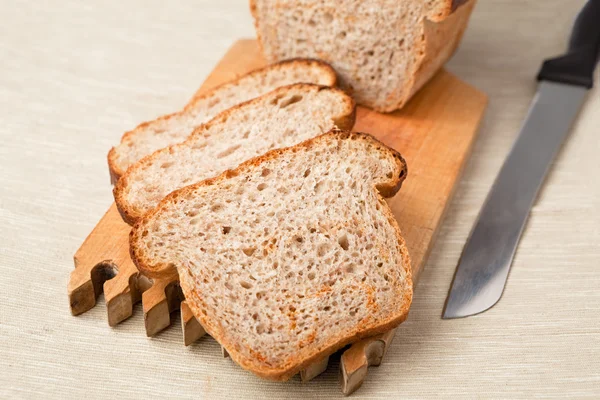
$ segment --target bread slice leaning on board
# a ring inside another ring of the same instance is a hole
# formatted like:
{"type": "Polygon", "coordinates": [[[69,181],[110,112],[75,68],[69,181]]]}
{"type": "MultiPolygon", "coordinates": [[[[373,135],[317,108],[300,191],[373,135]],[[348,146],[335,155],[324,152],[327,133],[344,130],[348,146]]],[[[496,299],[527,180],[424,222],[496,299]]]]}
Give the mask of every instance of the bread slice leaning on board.
{"type": "Polygon", "coordinates": [[[314,57],[329,62],[339,74],[342,87],[350,91],[357,103],[382,112],[389,112],[402,107],[434,74],[452,55],[459,43],[476,0],[367,0],[363,1],[349,0],[304,0],[298,3],[285,0],[250,0],[250,6],[254,19],[258,38],[265,56],[270,62],[295,57],[314,57]]]}
{"type": "Polygon", "coordinates": [[[310,83],[328,86],[336,86],[336,73],[329,65],[320,61],[305,59],[293,59],[273,64],[249,73],[237,79],[219,86],[192,98],[183,110],[141,124],[133,130],[124,134],[119,145],[111,149],[108,155],[108,162],[113,184],[125,173],[129,166],[157,150],[173,144],[182,142],[198,126],[214,117],[219,113],[236,105],[261,95],[279,87],[296,83],[310,83]]]}
{"type": "Polygon", "coordinates": [[[409,256],[398,225],[384,198],[395,195],[407,175],[406,163],[398,152],[385,146],[370,135],[335,130],[294,146],[268,152],[218,176],[183,188],[170,194],[136,224],[129,235],[132,259],[143,273],[176,267],[187,303],[206,331],[218,341],[239,365],[261,377],[274,380],[286,380],[305,367],[364,337],[388,331],[406,319],[412,297],[412,282],[409,256]]]}
{"type": "Polygon", "coordinates": [[[340,89],[310,84],[297,84],[279,88],[262,96],[236,106],[223,112],[209,122],[200,126],[182,143],[165,148],[156,152],[130,167],[114,187],[115,203],[125,221],[132,224],[154,207],[169,193],[184,186],[215,176],[227,169],[234,168],[243,162],[275,148],[287,147],[322,134],[336,127],[349,130],[353,127],[355,119],[355,107],[353,99],[340,89]]]}

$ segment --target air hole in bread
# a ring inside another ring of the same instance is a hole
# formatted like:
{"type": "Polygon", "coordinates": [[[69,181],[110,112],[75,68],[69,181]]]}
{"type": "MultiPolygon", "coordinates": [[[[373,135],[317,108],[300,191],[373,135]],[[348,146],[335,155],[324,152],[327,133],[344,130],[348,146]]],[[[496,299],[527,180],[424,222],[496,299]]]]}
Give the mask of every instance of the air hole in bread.
{"type": "Polygon", "coordinates": [[[257,186],[257,190],[260,191],[265,190],[263,189],[267,188],[267,184],[263,183],[261,183],[257,186]]]}
{"type": "Polygon", "coordinates": [[[264,177],[268,176],[272,171],[268,168],[264,168],[262,171],[261,176],[264,177]]]}
{"type": "Polygon", "coordinates": [[[165,169],[170,167],[175,163],[173,162],[166,162],[162,164],[161,163],[160,168],[161,168],[165,169]]]}
{"type": "Polygon", "coordinates": [[[315,279],[316,276],[314,272],[310,272],[307,276],[309,280],[311,280],[315,279]]]}
{"type": "Polygon", "coordinates": [[[349,246],[349,242],[346,233],[338,238],[338,242],[340,246],[341,246],[343,250],[348,250],[349,246]]]}
{"type": "Polygon", "coordinates": [[[311,169],[309,168],[307,169],[306,169],[304,173],[304,177],[308,177],[310,175],[311,171],[311,169]]]}
{"type": "Polygon", "coordinates": [[[217,155],[217,158],[223,158],[228,156],[232,154],[241,147],[241,144],[239,144],[231,146],[217,155]]]}
{"type": "Polygon", "coordinates": [[[301,101],[303,98],[303,96],[301,95],[294,95],[290,97],[281,101],[279,105],[282,109],[287,107],[291,105],[301,101]]]}
{"type": "Polygon", "coordinates": [[[249,137],[250,133],[249,129],[248,131],[245,131],[242,137],[244,138],[242,139],[247,139],[249,137]]]}
{"type": "Polygon", "coordinates": [[[239,174],[239,172],[234,170],[227,170],[225,173],[226,178],[229,179],[237,177],[239,174]]]}
{"type": "Polygon", "coordinates": [[[280,99],[282,99],[284,95],[282,95],[284,94],[276,96],[274,99],[272,99],[270,103],[272,104],[270,105],[277,105],[277,103],[278,103],[280,99]]]}
{"type": "Polygon", "coordinates": [[[231,227],[227,226],[223,226],[222,229],[222,233],[225,234],[229,234],[231,230],[231,227]]]}
{"type": "Polygon", "coordinates": [[[346,31],[342,31],[337,35],[338,39],[344,39],[347,35],[346,31]]]}
{"type": "Polygon", "coordinates": [[[244,289],[248,289],[252,288],[253,285],[250,283],[246,281],[241,281],[240,284],[244,289]]]}
{"type": "Polygon", "coordinates": [[[328,23],[332,22],[333,18],[333,15],[330,13],[325,13],[323,16],[323,20],[327,23],[328,23]]]}
{"type": "Polygon", "coordinates": [[[316,194],[322,194],[325,189],[325,183],[322,181],[320,181],[316,183],[314,189],[316,194]]]}
{"type": "Polygon", "coordinates": [[[254,253],[256,249],[253,247],[249,247],[251,248],[246,248],[242,249],[243,253],[247,256],[252,256],[254,253]]]}

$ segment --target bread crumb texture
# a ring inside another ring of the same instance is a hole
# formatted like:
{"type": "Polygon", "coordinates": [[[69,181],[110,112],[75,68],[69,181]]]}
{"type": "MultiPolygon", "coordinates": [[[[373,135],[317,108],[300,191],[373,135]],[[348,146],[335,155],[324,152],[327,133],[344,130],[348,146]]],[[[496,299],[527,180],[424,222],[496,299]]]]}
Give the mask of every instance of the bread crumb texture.
{"type": "Polygon", "coordinates": [[[252,72],[233,81],[222,85],[192,99],[183,110],[141,124],[133,130],[124,134],[119,145],[112,149],[108,157],[109,163],[112,173],[118,177],[125,173],[128,167],[145,156],[150,154],[157,150],[183,141],[191,134],[194,129],[203,123],[208,121],[219,113],[241,103],[257,97],[279,87],[296,83],[311,83],[329,86],[336,85],[336,75],[329,65],[313,60],[290,60],[271,65],[252,72]]]}
{"type": "Polygon", "coordinates": [[[386,188],[392,196],[406,174],[406,167],[400,155],[367,135],[335,131],[294,147],[270,152],[214,179],[184,188],[171,194],[133,228],[131,240],[134,261],[142,268],[177,267],[188,304],[205,329],[224,346],[236,362],[260,376],[272,379],[287,379],[316,358],[324,356],[361,337],[391,329],[406,318],[412,295],[412,284],[409,257],[397,224],[388,206],[375,187],[386,188]]]}
{"type": "Polygon", "coordinates": [[[185,142],[159,150],[130,168],[115,187],[115,199],[119,209],[129,222],[134,222],[151,209],[170,192],[185,186],[217,175],[225,170],[234,168],[246,160],[261,155],[270,150],[293,145],[327,132],[337,126],[344,129],[351,129],[354,122],[354,103],[352,98],[339,89],[309,84],[296,84],[279,88],[260,97],[226,111],[197,129],[185,142]]]}
{"type": "MultiPolygon", "coordinates": [[[[369,0],[365,1],[345,0],[334,1],[328,0],[251,0],[251,8],[258,37],[265,56],[272,62],[293,57],[314,57],[329,62],[339,74],[342,86],[351,92],[358,103],[383,112],[388,112],[400,108],[443,64],[451,55],[460,40],[475,0],[471,0],[469,6],[461,5],[452,16],[453,0],[410,0],[406,1],[388,0],[369,0]]],[[[463,1],[455,1],[455,7],[463,1]]]]}

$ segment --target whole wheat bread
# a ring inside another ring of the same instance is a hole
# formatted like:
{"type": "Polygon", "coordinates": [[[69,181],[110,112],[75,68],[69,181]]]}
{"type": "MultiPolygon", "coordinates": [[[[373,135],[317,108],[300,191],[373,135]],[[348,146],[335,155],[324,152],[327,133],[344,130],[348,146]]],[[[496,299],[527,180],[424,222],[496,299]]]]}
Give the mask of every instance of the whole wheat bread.
{"type": "Polygon", "coordinates": [[[419,88],[431,78],[453,53],[458,44],[467,25],[475,0],[405,0],[366,0],[362,1],[348,0],[304,0],[296,2],[285,0],[250,0],[250,7],[254,18],[257,35],[266,59],[273,61],[296,57],[314,57],[330,62],[340,76],[342,86],[350,91],[358,103],[383,112],[388,112],[402,107],[419,88]]]}
{"type": "Polygon", "coordinates": [[[210,335],[214,337],[243,368],[267,379],[286,380],[308,365],[361,338],[388,331],[406,319],[412,296],[410,260],[399,227],[383,197],[395,195],[406,175],[406,165],[400,154],[366,134],[333,131],[295,146],[268,152],[218,176],[173,192],[134,226],[130,236],[131,257],[142,272],[151,273],[176,267],[187,302],[195,316],[210,335]]]}
{"type": "Polygon", "coordinates": [[[182,142],[199,125],[209,120],[220,112],[233,106],[264,94],[278,87],[302,82],[330,86],[334,86],[336,82],[336,75],[334,70],[328,65],[323,62],[306,59],[294,59],[275,64],[256,70],[233,81],[226,83],[193,98],[181,111],[158,118],[152,121],[142,123],[133,130],[124,134],[119,145],[111,149],[108,155],[108,162],[113,184],[134,163],[157,150],[173,144],[182,142]]]}
{"type": "Polygon", "coordinates": [[[116,204],[125,221],[132,224],[153,207],[169,193],[184,186],[215,176],[225,170],[230,169],[249,159],[263,154],[269,150],[293,145],[328,131],[334,128],[351,129],[354,123],[355,109],[352,98],[339,89],[309,84],[296,84],[280,88],[223,112],[209,122],[196,129],[185,142],[162,149],[143,159],[129,168],[115,186],[114,193],[116,204]]]}

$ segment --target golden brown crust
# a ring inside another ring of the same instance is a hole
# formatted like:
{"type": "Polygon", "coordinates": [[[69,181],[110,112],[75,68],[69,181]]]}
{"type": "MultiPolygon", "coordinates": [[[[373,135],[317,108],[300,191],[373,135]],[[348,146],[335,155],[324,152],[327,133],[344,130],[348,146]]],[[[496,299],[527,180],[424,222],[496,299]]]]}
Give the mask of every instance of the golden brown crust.
{"type": "Polygon", "coordinates": [[[356,114],[356,109],[354,100],[339,88],[305,83],[296,84],[280,87],[264,95],[239,104],[218,114],[211,120],[197,127],[183,143],[176,144],[172,145],[146,156],[136,163],[131,166],[117,181],[113,189],[113,193],[118,211],[125,222],[132,225],[143,216],[144,211],[137,208],[127,202],[125,190],[128,186],[131,175],[136,171],[144,168],[153,163],[160,153],[167,151],[173,152],[175,148],[182,146],[186,146],[189,141],[193,140],[194,136],[198,135],[215,125],[225,123],[231,114],[235,113],[240,109],[263,102],[265,98],[270,97],[277,93],[285,93],[291,90],[324,90],[339,93],[346,103],[346,109],[350,112],[340,115],[334,116],[334,122],[337,127],[342,130],[350,130],[354,126],[356,114]]]}
{"type": "Polygon", "coordinates": [[[412,78],[409,92],[404,101],[399,107],[401,107],[426,83],[430,80],[437,71],[441,68],[445,61],[451,57],[457,49],[463,34],[466,29],[470,15],[475,5],[476,0],[467,0],[462,6],[439,21],[425,21],[425,41],[423,51],[423,55],[419,62],[419,66],[415,74],[412,78]]]}
{"type": "MultiPolygon", "coordinates": [[[[141,130],[154,123],[159,120],[167,120],[175,116],[179,116],[192,107],[199,101],[214,94],[224,87],[237,84],[240,80],[244,78],[262,74],[269,70],[281,68],[300,64],[305,65],[316,65],[320,67],[329,74],[330,82],[330,86],[335,86],[337,83],[337,76],[335,70],[327,63],[320,60],[308,58],[292,58],[294,59],[285,60],[254,70],[234,80],[222,84],[200,94],[194,96],[181,111],[169,114],[156,118],[155,120],[143,122],[133,129],[124,133],[120,142],[121,144],[133,137],[141,130]]],[[[116,149],[114,146],[107,155],[107,158],[111,180],[113,184],[126,172],[118,163],[116,149]]]]}
{"type": "MultiPolygon", "coordinates": [[[[410,257],[399,227],[389,207],[382,201],[384,213],[396,232],[402,258],[401,268],[406,272],[406,286],[408,290],[398,294],[403,296],[402,307],[384,321],[367,321],[351,335],[332,337],[327,344],[309,354],[299,356],[286,362],[285,366],[278,368],[272,368],[248,358],[241,355],[236,349],[240,344],[228,341],[219,325],[205,316],[193,301],[188,302],[190,309],[208,333],[220,343],[228,352],[232,359],[242,367],[265,379],[281,381],[287,380],[311,363],[331,354],[347,345],[367,337],[386,332],[396,327],[407,318],[412,298],[412,279],[410,257]]],[[[235,169],[226,171],[218,176],[181,189],[170,194],[152,211],[142,218],[130,233],[130,248],[132,259],[140,271],[150,276],[160,276],[162,268],[162,274],[173,273],[172,266],[164,265],[155,266],[141,256],[135,244],[140,233],[137,226],[164,209],[166,205],[203,186],[213,185],[237,175],[245,170],[256,167],[265,162],[288,152],[295,152],[302,147],[311,147],[319,142],[332,138],[346,140],[363,140],[380,151],[390,151],[398,162],[398,171],[386,182],[378,185],[378,195],[381,199],[393,196],[400,187],[407,174],[406,163],[398,152],[384,145],[371,135],[338,130],[334,130],[295,146],[282,149],[277,149],[243,163],[235,169]]],[[[188,286],[186,276],[180,276],[180,283],[184,293],[193,293],[196,289],[188,286]]]]}

